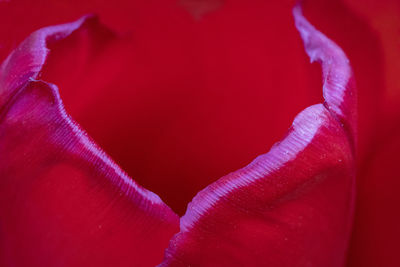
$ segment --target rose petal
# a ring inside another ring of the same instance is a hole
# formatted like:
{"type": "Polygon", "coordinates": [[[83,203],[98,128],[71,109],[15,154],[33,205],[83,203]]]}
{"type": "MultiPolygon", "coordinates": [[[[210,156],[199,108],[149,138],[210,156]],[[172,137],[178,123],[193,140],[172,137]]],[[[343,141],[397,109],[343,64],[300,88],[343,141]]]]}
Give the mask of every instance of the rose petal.
{"type": "Polygon", "coordinates": [[[189,205],[187,212],[181,219],[181,230],[171,241],[162,266],[186,266],[190,265],[211,266],[257,266],[261,264],[268,266],[344,266],[352,219],[355,169],[354,165],[355,99],[351,68],[346,57],[340,48],[310,25],[301,14],[298,6],[294,11],[296,23],[304,41],[306,49],[312,59],[321,61],[323,68],[325,105],[320,104],[309,107],[298,115],[287,135],[282,141],[274,145],[268,153],[260,156],[244,168],[222,178],[199,193],[189,205]]]}
{"type": "Polygon", "coordinates": [[[59,96],[57,87],[48,83],[34,80],[40,71],[47,54],[46,42],[52,42],[64,38],[80,27],[90,27],[92,18],[87,17],[69,24],[44,28],[34,33],[19,46],[1,66],[0,91],[1,110],[0,117],[0,218],[0,266],[153,266],[162,260],[163,250],[171,236],[177,231],[178,217],[155,194],[140,187],[129,177],[103,152],[94,143],[66,113],[59,96]]]}

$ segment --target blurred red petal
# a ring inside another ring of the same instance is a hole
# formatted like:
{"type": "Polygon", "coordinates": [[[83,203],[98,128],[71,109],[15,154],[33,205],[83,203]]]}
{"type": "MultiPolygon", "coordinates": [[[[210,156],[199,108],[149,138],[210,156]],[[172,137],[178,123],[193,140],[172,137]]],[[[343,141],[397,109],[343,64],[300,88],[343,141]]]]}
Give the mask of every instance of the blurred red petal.
{"type": "Polygon", "coordinates": [[[390,267],[400,266],[400,260],[398,253],[400,234],[398,223],[400,218],[398,211],[398,206],[400,202],[400,196],[398,192],[399,184],[399,170],[398,163],[400,144],[400,82],[398,76],[400,68],[400,2],[395,0],[369,1],[362,3],[350,0],[345,0],[346,4],[363,18],[376,35],[379,42],[382,61],[382,66],[373,67],[374,72],[382,71],[381,87],[376,88],[380,95],[379,106],[375,111],[378,115],[379,122],[372,132],[374,138],[370,139],[369,152],[360,170],[358,182],[357,210],[355,214],[354,231],[352,239],[348,266],[355,267],[385,266],[390,267]]]}
{"type": "Polygon", "coordinates": [[[361,180],[359,183],[357,194],[357,206],[353,233],[349,258],[349,267],[373,267],[378,266],[393,267],[400,266],[400,259],[398,253],[400,234],[399,224],[400,216],[398,210],[400,199],[398,190],[400,186],[400,182],[399,178],[400,168],[398,163],[400,147],[400,128],[396,129],[391,137],[387,137],[385,143],[380,145],[366,163],[364,169],[360,172],[361,180]]]}
{"type": "MultiPolygon", "coordinates": [[[[400,2],[396,0],[370,0],[361,2],[354,0],[342,0],[354,13],[359,14],[375,34],[379,41],[380,49],[380,53],[383,63],[382,69],[383,73],[382,89],[380,93],[382,96],[380,103],[380,120],[384,120],[382,124],[386,123],[393,124],[393,120],[397,122],[400,117],[400,83],[398,76],[400,65],[400,2]]],[[[377,68],[375,65],[374,71],[377,68]]]]}
{"type": "Polygon", "coordinates": [[[162,260],[163,251],[172,235],[177,231],[178,217],[155,194],[140,187],[129,177],[103,152],[93,142],[66,113],[58,93],[56,86],[40,81],[34,81],[41,69],[47,54],[46,43],[56,41],[64,38],[79,28],[92,28],[97,23],[91,18],[84,18],[73,23],[45,28],[34,33],[15,50],[1,66],[0,83],[0,171],[1,175],[0,184],[0,265],[9,266],[133,266],[153,266],[162,260]]]}
{"type": "Polygon", "coordinates": [[[354,160],[355,94],[352,73],[346,57],[339,47],[316,30],[302,16],[297,7],[294,12],[297,27],[303,38],[306,49],[312,60],[319,60],[323,65],[325,105],[320,104],[309,107],[298,115],[287,135],[283,140],[272,147],[271,151],[258,157],[248,166],[222,178],[199,193],[189,205],[187,212],[181,219],[181,230],[171,241],[162,266],[186,266],[190,265],[213,266],[256,266],[261,264],[269,266],[344,266],[353,212],[354,184],[355,171],[354,160]]]}

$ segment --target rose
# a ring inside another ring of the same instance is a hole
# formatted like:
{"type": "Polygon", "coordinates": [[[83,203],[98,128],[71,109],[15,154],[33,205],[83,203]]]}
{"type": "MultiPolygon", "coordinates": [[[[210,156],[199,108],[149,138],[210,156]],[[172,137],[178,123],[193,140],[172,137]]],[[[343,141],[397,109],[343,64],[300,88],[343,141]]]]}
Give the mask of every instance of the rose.
{"type": "MultiPolygon", "coordinates": [[[[225,20],[230,16],[229,8],[234,10],[235,4],[226,4],[222,9],[220,16],[201,18],[200,7],[193,4],[187,6],[195,15],[195,23],[181,10],[171,10],[165,7],[161,8],[162,12],[151,10],[161,17],[153,17],[150,24],[159,26],[167,20],[163,15],[173,12],[175,21],[161,29],[154,38],[151,28],[134,32],[131,36],[117,36],[90,20],[63,41],[56,41],[66,36],[57,36],[48,40],[51,52],[40,77],[33,77],[56,83],[60,87],[61,94],[68,110],[98,142],[131,172],[138,171],[138,177],[148,175],[147,180],[155,180],[146,186],[160,194],[178,211],[196,192],[211,181],[204,177],[221,175],[232,170],[243,161],[250,160],[265,144],[265,139],[277,140],[279,132],[289,125],[287,120],[308,105],[306,85],[310,87],[310,95],[318,94],[315,75],[301,69],[312,69],[304,59],[300,40],[293,29],[289,29],[286,18],[279,19],[285,8],[270,19],[278,29],[273,36],[279,36],[281,42],[271,43],[271,35],[265,34],[256,41],[246,38],[233,38],[247,33],[249,28],[257,32],[269,23],[259,23],[257,12],[242,10],[244,4],[237,5],[241,10],[232,14],[242,14],[242,20],[224,27],[225,20]],[[172,138],[177,132],[194,139],[193,143],[186,141],[190,144],[202,142],[195,150],[196,154],[185,152],[199,162],[194,164],[181,156],[185,151],[185,141],[172,143],[177,145],[175,154],[152,132],[145,128],[154,125],[162,130],[161,136],[172,138]],[[287,102],[271,105],[270,111],[286,113],[260,127],[255,127],[262,121],[268,119],[264,110],[268,93],[287,102]],[[120,147],[130,143],[132,138],[145,141],[136,141],[135,147],[147,161],[137,156],[133,160],[119,151],[120,147]],[[150,103],[135,102],[133,110],[107,110],[104,104],[115,103],[126,108],[135,98],[150,103]],[[206,101],[216,101],[223,107],[222,111],[212,106],[201,109],[208,112],[196,114],[196,104],[206,101]],[[300,96],[293,98],[293,93],[287,94],[264,88],[302,89],[300,96]],[[198,130],[203,125],[192,122],[193,118],[207,120],[209,128],[204,129],[197,135],[186,128],[198,130]],[[177,201],[166,193],[176,192],[177,186],[185,187],[187,194],[179,192],[177,201]],[[149,168],[143,163],[158,161],[161,165],[164,158],[169,165],[149,168]],[[156,108],[165,116],[157,117],[146,111],[145,107],[156,108]],[[297,50],[285,49],[290,40],[297,40],[297,50]],[[107,130],[121,121],[125,122],[119,132],[107,130]],[[288,73],[291,79],[273,78],[275,73],[288,73]],[[253,65],[250,73],[244,69],[235,70],[238,65],[253,65]],[[273,65],[278,71],[266,68],[271,62],[263,62],[266,58],[275,60],[273,65]],[[186,100],[183,104],[178,101],[166,107],[163,100],[177,100],[186,100]],[[207,38],[199,38],[204,44],[197,44],[195,36],[207,34],[207,38]],[[194,56],[202,48],[207,50],[200,59],[194,56]],[[245,86],[241,86],[232,74],[241,74],[241,81],[245,86]],[[160,176],[169,177],[167,183],[151,176],[160,176]],[[216,29],[217,36],[208,32],[217,25],[223,29],[216,29]],[[104,91],[108,84],[120,90],[104,91]],[[251,85],[254,89],[248,95],[242,93],[251,85]],[[201,139],[209,135],[211,146],[201,139]],[[188,176],[192,177],[190,186],[184,181],[188,176]],[[238,62],[218,63],[233,58],[238,62]],[[161,39],[165,50],[158,51],[161,39]],[[208,156],[215,165],[204,160],[204,156],[208,156]],[[270,50],[268,54],[259,54],[262,49],[270,50]],[[252,51],[246,51],[250,45],[257,45],[252,51]],[[154,44],[152,50],[142,45],[147,44],[154,44]],[[133,47],[143,54],[132,54],[133,47]],[[128,119],[136,124],[131,126],[125,124],[128,119]],[[226,132],[216,133],[214,129],[225,129],[226,132]],[[197,92],[198,99],[193,99],[192,92],[197,92]],[[243,155],[243,159],[230,156],[238,154],[243,155]],[[258,78],[257,83],[251,80],[261,76],[269,79],[258,78]],[[142,90],[131,91],[132,85],[142,90]],[[203,84],[195,84],[197,76],[203,84]],[[227,99],[234,106],[221,102],[227,99]],[[123,131],[130,133],[124,140],[123,131]],[[104,118],[99,123],[92,118],[104,118]],[[245,140],[241,146],[238,136],[245,140]],[[138,65],[133,64],[129,59],[135,59],[138,65]],[[149,88],[149,81],[157,83],[149,88]],[[187,89],[173,91],[173,87],[187,89]],[[109,135],[118,132],[118,138],[109,135]],[[173,179],[178,170],[180,177],[173,179]],[[117,69],[128,66],[127,71],[117,69]],[[103,121],[107,122],[107,129],[102,125],[103,121]],[[188,61],[187,54],[194,52],[188,61]],[[214,137],[220,137],[221,141],[216,142],[214,137]],[[264,39],[264,46],[257,48],[264,39]],[[143,89],[152,90],[148,95],[143,89]],[[294,63],[301,64],[300,70],[294,63]],[[154,91],[153,86],[162,88],[154,91]],[[79,103],[79,98],[87,103],[79,103]],[[252,116],[242,116],[243,112],[252,116]],[[131,76],[135,71],[138,77],[131,76]],[[211,172],[203,173],[205,168],[211,172]],[[247,96],[251,103],[245,101],[247,96]],[[277,132],[269,132],[276,128],[277,132]],[[180,82],[175,84],[171,80],[180,82]],[[226,150],[230,153],[221,153],[226,150]],[[205,56],[206,60],[200,61],[205,56]],[[147,132],[153,133],[152,137],[147,132]]],[[[172,234],[177,231],[177,218],[164,204],[143,205],[148,198],[157,203],[157,199],[151,194],[135,188],[124,175],[119,176],[119,169],[94,147],[88,141],[60,110],[60,100],[54,87],[44,82],[31,82],[20,90],[23,80],[34,74],[26,72],[31,62],[40,63],[46,51],[30,42],[20,53],[21,57],[15,57],[2,66],[10,66],[6,71],[2,70],[3,86],[10,92],[19,92],[16,96],[2,97],[8,101],[3,107],[4,118],[3,123],[2,150],[6,152],[2,159],[3,184],[2,199],[2,217],[7,218],[2,224],[2,247],[5,255],[2,260],[7,264],[52,265],[78,265],[85,262],[95,265],[123,264],[145,264],[152,265],[161,262],[163,252],[172,234]],[[28,54],[40,57],[32,59],[23,54],[33,48],[38,48],[28,54]],[[21,77],[19,73],[28,74],[21,77]]],[[[335,222],[345,223],[348,219],[342,207],[333,208],[338,214],[321,215],[317,212],[313,213],[319,206],[326,210],[332,202],[325,202],[322,189],[326,182],[317,183],[311,193],[304,193],[295,183],[299,175],[291,173],[286,184],[280,180],[262,188],[266,190],[274,189],[273,193],[289,191],[287,197],[269,199],[271,192],[263,193],[251,191],[254,195],[244,198],[249,191],[241,190],[235,194],[237,201],[231,200],[217,214],[231,213],[224,217],[206,214],[204,221],[215,221],[199,236],[177,235],[167,251],[166,261],[171,259],[167,253],[174,253],[174,243],[178,248],[178,256],[184,250],[183,257],[192,264],[211,264],[221,260],[225,264],[231,260],[248,260],[259,260],[264,257],[271,263],[281,266],[287,265],[328,262],[332,264],[342,262],[344,248],[348,234],[336,231],[335,222]],[[259,208],[260,199],[267,202],[262,208],[270,215],[278,212],[277,221],[269,221],[267,216],[261,220],[253,208],[259,208]],[[324,226],[327,230],[316,224],[318,220],[330,218],[335,218],[324,226]],[[255,251],[270,251],[275,248],[275,254],[256,255],[255,251]],[[300,196],[309,197],[313,203],[305,205],[300,196]],[[323,234],[337,234],[327,242],[323,234]],[[280,225],[278,221],[283,221],[293,228],[288,229],[280,225]],[[241,240],[230,247],[228,241],[241,240]],[[222,228],[218,221],[223,222],[231,221],[222,228]],[[181,242],[194,241],[182,247],[181,242]],[[259,244],[272,246],[267,250],[259,244]],[[334,243],[343,245],[332,249],[334,243]],[[199,258],[200,252],[208,256],[199,258]],[[301,234],[293,230],[302,230],[301,234]],[[286,210],[287,205],[293,207],[286,210]]],[[[341,163],[327,173],[329,177],[342,166],[353,166],[338,156],[332,148],[325,160],[319,159],[316,166],[325,170],[324,162],[331,166],[333,159],[342,159],[341,163]]],[[[371,132],[365,125],[364,116],[360,116],[362,131],[360,143],[359,158],[363,158],[365,147],[363,139],[371,132]]],[[[326,147],[333,144],[346,148],[344,134],[339,130],[338,136],[328,138],[326,147]]],[[[368,231],[356,237],[353,255],[368,248],[360,246],[359,241],[371,235],[368,231]]],[[[300,116],[294,125],[308,131],[313,128],[303,122],[305,116],[300,116]]],[[[68,35],[71,28],[82,26],[79,21],[63,29],[54,31],[68,35]]],[[[358,79],[359,88],[371,88],[364,85],[373,78],[360,75],[363,79],[358,79]]],[[[331,192],[336,194],[346,187],[337,180],[331,192]]],[[[125,19],[111,16],[107,19],[116,25],[125,19]]],[[[306,189],[316,181],[332,179],[306,179],[306,189]]],[[[351,196],[352,190],[348,189],[338,196],[345,198],[351,196]]],[[[280,147],[291,148],[284,142],[272,151],[279,151],[280,147]]],[[[376,263],[383,260],[379,254],[372,257],[376,263]]],[[[326,129],[342,129],[325,122],[323,126],[332,125],[326,129]]],[[[362,66],[355,65],[356,74],[362,72],[362,66]]],[[[363,261],[366,257],[357,257],[352,257],[353,261],[363,261]]],[[[362,108],[366,101],[361,101],[361,114],[368,114],[362,108]]],[[[369,199],[360,197],[361,204],[369,199]]],[[[36,71],[41,69],[40,65],[34,65],[36,71]]],[[[376,155],[381,158],[387,151],[376,155]]],[[[390,242],[385,242],[389,248],[393,247],[390,242]]],[[[370,226],[363,221],[361,227],[370,226]]],[[[260,8],[259,16],[265,17],[260,8]]],[[[301,160],[296,157],[295,166],[301,160]]],[[[336,14],[331,11],[322,14],[336,14]]],[[[349,200],[344,207],[349,207],[349,200]]],[[[113,10],[107,10],[111,15],[113,10]]],[[[389,258],[390,263],[396,263],[389,258]]],[[[183,218],[190,218],[190,214],[183,218]]]]}

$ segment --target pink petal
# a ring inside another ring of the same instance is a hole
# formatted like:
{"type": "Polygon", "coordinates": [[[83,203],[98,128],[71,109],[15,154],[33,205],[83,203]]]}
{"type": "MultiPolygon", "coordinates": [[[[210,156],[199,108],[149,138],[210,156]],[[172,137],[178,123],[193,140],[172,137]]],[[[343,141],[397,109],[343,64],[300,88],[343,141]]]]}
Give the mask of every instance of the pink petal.
{"type": "Polygon", "coordinates": [[[140,187],[129,177],[107,156],[65,112],[56,86],[36,79],[48,52],[45,44],[63,39],[79,28],[91,29],[96,23],[92,18],[86,17],[72,23],[44,28],[34,33],[15,50],[1,66],[0,83],[0,210],[0,266],[153,266],[162,260],[163,251],[172,235],[177,231],[178,217],[161,200],[157,195],[140,187]]]}
{"type": "Polygon", "coordinates": [[[297,266],[344,266],[351,225],[353,208],[355,167],[354,163],[355,99],[351,68],[346,57],[340,48],[310,25],[301,14],[299,7],[295,7],[294,12],[296,24],[305,43],[306,50],[313,60],[321,61],[323,68],[325,105],[319,104],[307,108],[296,117],[286,137],[280,142],[275,144],[268,153],[260,156],[247,166],[222,178],[199,193],[189,205],[186,213],[181,219],[181,230],[171,241],[162,266],[186,266],[190,265],[207,266],[297,266]]]}

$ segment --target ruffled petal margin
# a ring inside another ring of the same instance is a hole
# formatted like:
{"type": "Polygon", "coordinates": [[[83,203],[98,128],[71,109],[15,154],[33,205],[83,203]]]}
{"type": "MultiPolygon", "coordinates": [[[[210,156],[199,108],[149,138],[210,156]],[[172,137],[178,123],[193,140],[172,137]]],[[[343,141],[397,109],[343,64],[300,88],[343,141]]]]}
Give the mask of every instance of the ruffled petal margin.
{"type": "Polygon", "coordinates": [[[117,166],[86,134],[68,115],[65,111],[56,86],[37,79],[49,53],[46,44],[63,39],[79,28],[99,27],[95,17],[88,16],[72,23],[44,28],[35,32],[13,51],[0,67],[0,240],[0,266],[153,266],[162,261],[164,250],[173,234],[178,231],[178,216],[153,193],[140,187],[117,166]]]}
{"type": "Polygon", "coordinates": [[[185,215],[181,218],[180,231],[171,241],[161,266],[344,266],[354,210],[355,180],[355,154],[356,100],[353,74],[347,58],[340,48],[311,25],[302,15],[300,7],[296,6],[293,13],[297,27],[305,44],[305,48],[312,61],[319,61],[322,65],[324,82],[323,89],[325,103],[308,107],[296,117],[286,137],[280,142],[276,143],[268,153],[258,157],[246,167],[223,177],[200,192],[189,205],[185,215]]]}

